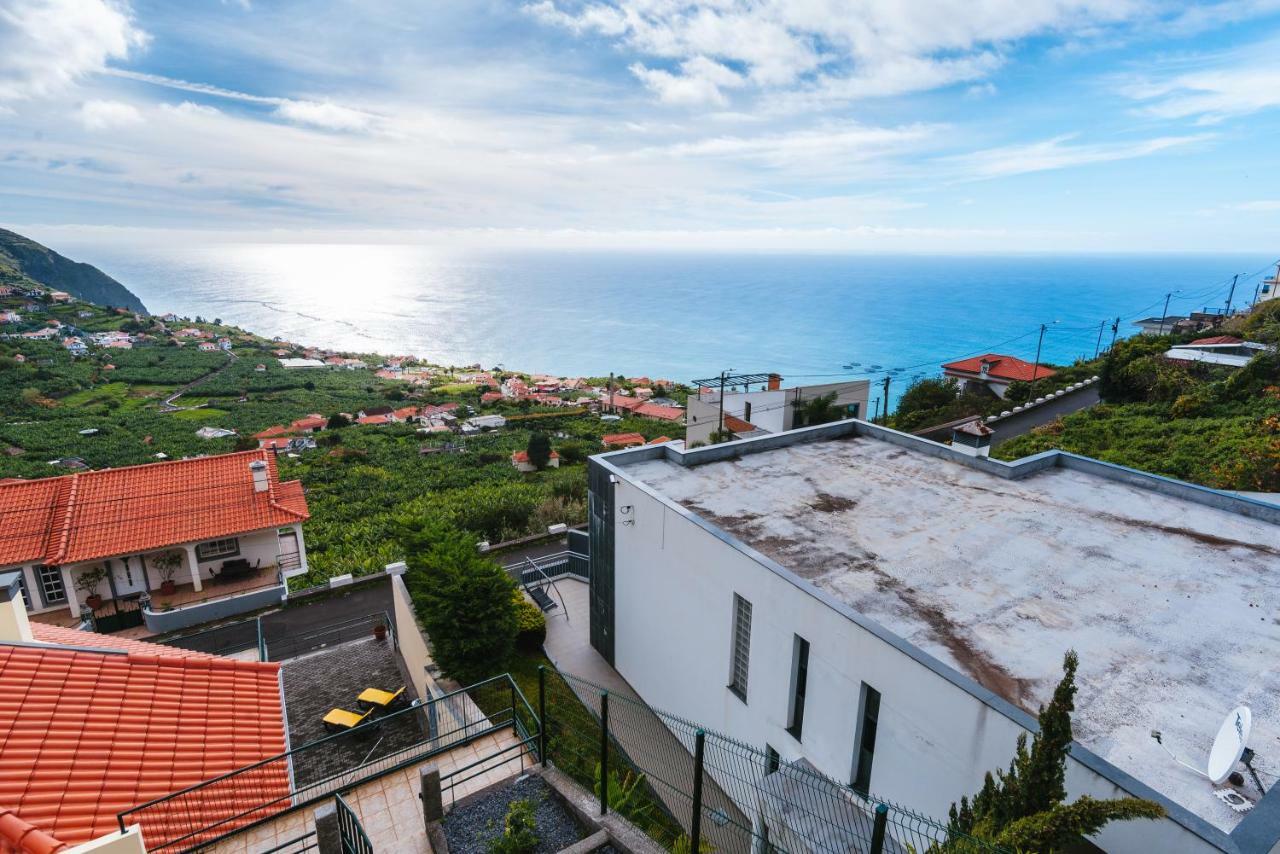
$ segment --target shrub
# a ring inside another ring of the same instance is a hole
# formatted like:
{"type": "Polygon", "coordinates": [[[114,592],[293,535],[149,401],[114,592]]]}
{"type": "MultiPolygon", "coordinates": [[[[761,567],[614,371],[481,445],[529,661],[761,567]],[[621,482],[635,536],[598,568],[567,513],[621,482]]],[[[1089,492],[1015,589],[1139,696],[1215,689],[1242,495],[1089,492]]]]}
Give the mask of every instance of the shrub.
{"type": "Polygon", "coordinates": [[[546,638],[546,616],[536,605],[525,598],[520,592],[516,591],[514,598],[516,610],[516,622],[517,626],[516,645],[519,649],[528,652],[534,652],[541,650],[546,638]]]}
{"type": "Polygon", "coordinates": [[[446,674],[464,683],[472,683],[502,671],[513,650],[517,629],[514,582],[496,562],[478,554],[471,536],[433,518],[405,526],[401,533],[408,571],[405,577],[412,599],[431,643],[435,658],[446,674]]]}
{"type": "Polygon", "coordinates": [[[504,827],[502,835],[490,841],[488,847],[491,854],[530,854],[537,849],[540,840],[537,834],[533,805],[530,801],[522,799],[510,802],[504,821],[504,827]]]}
{"type": "Polygon", "coordinates": [[[530,434],[526,449],[529,462],[536,470],[541,471],[547,466],[551,458],[552,448],[550,441],[544,433],[536,431],[530,434]]]}

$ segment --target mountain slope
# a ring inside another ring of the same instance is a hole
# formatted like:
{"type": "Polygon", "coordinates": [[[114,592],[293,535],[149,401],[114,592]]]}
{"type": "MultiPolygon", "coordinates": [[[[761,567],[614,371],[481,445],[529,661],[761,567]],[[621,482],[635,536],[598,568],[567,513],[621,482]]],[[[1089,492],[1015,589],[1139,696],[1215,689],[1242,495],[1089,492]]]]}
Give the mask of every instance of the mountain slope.
{"type": "Polygon", "coordinates": [[[146,309],[141,300],[120,283],[91,265],[73,261],[42,245],[14,232],[0,229],[0,284],[42,285],[50,289],[64,291],[80,299],[102,305],[127,308],[145,313],[146,309]]]}

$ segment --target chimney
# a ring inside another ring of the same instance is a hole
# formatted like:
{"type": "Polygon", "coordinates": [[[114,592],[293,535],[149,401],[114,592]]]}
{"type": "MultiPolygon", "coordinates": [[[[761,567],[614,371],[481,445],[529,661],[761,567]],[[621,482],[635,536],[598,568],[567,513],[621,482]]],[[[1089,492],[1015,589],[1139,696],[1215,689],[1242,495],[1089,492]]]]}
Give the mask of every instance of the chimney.
{"type": "Polygon", "coordinates": [[[769,376],[767,389],[770,391],[774,391],[779,390],[782,379],[780,375],[772,372],[769,376]]]}
{"type": "Polygon", "coordinates": [[[249,468],[252,474],[254,487],[254,492],[264,492],[268,490],[268,467],[265,461],[259,460],[255,460],[249,464],[249,468]]]}
{"type": "Polygon", "coordinates": [[[953,429],[951,447],[955,450],[967,455],[975,457],[989,457],[991,438],[994,431],[979,420],[974,420],[961,425],[953,429]]]}
{"type": "Polygon", "coordinates": [[[29,623],[21,585],[21,570],[0,573],[0,642],[30,642],[34,640],[29,623]]]}

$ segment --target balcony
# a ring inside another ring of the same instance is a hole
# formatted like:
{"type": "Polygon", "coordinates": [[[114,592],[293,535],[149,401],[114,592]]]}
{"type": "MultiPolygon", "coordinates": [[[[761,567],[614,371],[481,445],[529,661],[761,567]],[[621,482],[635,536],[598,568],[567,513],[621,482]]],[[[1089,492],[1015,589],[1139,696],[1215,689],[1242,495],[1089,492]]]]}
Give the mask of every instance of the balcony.
{"type": "MultiPolygon", "coordinates": [[[[142,620],[149,634],[160,634],[176,631],[279,604],[284,598],[287,588],[281,569],[276,565],[268,565],[225,581],[215,578],[198,591],[190,584],[177,585],[173,593],[167,594],[156,591],[150,594],[150,604],[142,603],[142,620]]],[[[101,610],[114,608],[113,602],[106,602],[101,610]]]]}

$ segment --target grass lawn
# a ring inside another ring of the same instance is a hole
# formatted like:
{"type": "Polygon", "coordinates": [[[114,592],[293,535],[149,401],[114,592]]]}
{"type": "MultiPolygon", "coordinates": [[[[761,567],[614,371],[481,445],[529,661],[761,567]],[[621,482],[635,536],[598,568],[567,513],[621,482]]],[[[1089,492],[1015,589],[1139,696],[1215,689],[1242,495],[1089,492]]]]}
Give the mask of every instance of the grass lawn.
{"type": "Polygon", "coordinates": [[[101,386],[72,393],[60,399],[60,405],[70,408],[78,408],[105,403],[112,400],[122,404],[129,393],[129,385],[123,382],[113,382],[101,386]]]}
{"type": "Polygon", "coordinates": [[[454,383],[431,388],[431,392],[448,395],[465,395],[475,392],[477,387],[475,384],[461,383],[454,383]]]}
{"type": "Polygon", "coordinates": [[[205,407],[197,409],[183,410],[172,413],[170,417],[181,420],[190,421],[202,421],[221,418],[229,414],[226,410],[205,407]]]}

